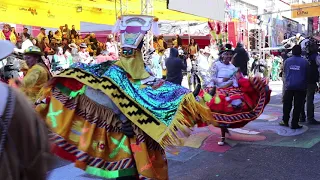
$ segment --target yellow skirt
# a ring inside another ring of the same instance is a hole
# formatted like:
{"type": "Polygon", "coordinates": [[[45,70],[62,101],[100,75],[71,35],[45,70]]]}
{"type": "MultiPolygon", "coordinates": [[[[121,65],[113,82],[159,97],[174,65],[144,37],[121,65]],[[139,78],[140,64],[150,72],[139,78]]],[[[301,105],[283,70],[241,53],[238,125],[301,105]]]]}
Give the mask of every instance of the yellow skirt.
{"type": "Polygon", "coordinates": [[[135,134],[134,138],[129,138],[121,132],[121,122],[116,114],[110,109],[95,102],[86,96],[82,95],[72,98],[66,95],[57,88],[53,88],[50,94],[50,102],[37,107],[37,111],[41,114],[52,131],[51,138],[53,145],[53,152],[65,159],[75,162],[75,166],[84,170],[90,174],[105,178],[114,178],[128,176],[135,176],[140,179],[151,179],[168,180],[168,168],[164,150],[158,143],[144,133],[136,126],[132,124],[135,134]]]}

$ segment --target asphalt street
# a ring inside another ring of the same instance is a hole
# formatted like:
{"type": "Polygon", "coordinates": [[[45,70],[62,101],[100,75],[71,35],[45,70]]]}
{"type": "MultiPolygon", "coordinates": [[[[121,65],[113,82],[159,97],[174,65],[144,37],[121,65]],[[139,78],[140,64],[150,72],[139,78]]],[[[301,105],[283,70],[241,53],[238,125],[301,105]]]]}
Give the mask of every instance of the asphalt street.
{"type": "MultiPolygon", "coordinates": [[[[182,152],[177,155],[167,155],[169,160],[169,172],[170,180],[320,180],[320,174],[319,168],[320,162],[320,125],[316,126],[305,125],[305,129],[304,133],[296,133],[299,135],[293,135],[284,137],[275,133],[265,132],[261,132],[260,136],[264,135],[265,139],[256,142],[252,141],[240,141],[228,139],[227,143],[228,149],[221,151],[208,151],[204,148],[198,148],[184,147],[182,152]]],[[[54,156],[55,164],[48,173],[48,180],[78,180],[101,179],[86,175],[86,173],[76,168],[70,163],[55,157],[54,156]]],[[[271,89],[273,90],[271,102],[268,107],[277,109],[281,111],[282,106],[281,101],[281,90],[282,86],[281,82],[271,82],[271,89]]],[[[316,117],[320,116],[320,95],[316,95],[315,103],[316,105],[316,117]]],[[[271,124],[276,127],[281,115],[278,114],[279,118],[271,124]]],[[[268,108],[265,113],[268,115],[268,108]]],[[[248,127],[252,126],[249,122],[248,127]]]]}

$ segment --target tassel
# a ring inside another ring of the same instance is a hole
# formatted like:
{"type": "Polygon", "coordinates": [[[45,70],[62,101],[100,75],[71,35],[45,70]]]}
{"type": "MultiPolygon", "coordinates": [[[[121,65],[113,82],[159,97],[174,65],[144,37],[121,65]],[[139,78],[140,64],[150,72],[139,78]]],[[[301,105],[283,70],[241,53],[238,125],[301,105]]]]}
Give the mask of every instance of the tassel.
{"type": "Polygon", "coordinates": [[[221,31],[221,24],[219,23],[217,23],[217,29],[216,34],[219,35],[220,35],[221,31]]]}

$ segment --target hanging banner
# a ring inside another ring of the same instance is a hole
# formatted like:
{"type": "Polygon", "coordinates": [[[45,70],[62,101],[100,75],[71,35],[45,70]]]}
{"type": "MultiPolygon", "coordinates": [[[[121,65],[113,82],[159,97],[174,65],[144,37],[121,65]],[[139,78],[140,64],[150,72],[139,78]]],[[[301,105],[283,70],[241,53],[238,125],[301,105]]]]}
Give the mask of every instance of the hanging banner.
{"type": "Polygon", "coordinates": [[[313,29],[314,31],[318,30],[319,24],[319,17],[317,16],[315,17],[313,17],[313,29]]]}
{"type": "Polygon", "coordinates": [[[320,16],[320,4],[319,2],[317,3],[313,3],[301,4],[297,4],[291,5],[291,9],[292,9],[291,13],[291,17],[294,18],[311,17],[320,16]]]}
{"type": "Polygon", "coordinates": [[[235,22],[228,22],[228,39],[230,43],[230,45],[231,43],[233,47],[235,47],[237,43],[236,40],[237,40],[236,33],[236,29],[235,22]]]}

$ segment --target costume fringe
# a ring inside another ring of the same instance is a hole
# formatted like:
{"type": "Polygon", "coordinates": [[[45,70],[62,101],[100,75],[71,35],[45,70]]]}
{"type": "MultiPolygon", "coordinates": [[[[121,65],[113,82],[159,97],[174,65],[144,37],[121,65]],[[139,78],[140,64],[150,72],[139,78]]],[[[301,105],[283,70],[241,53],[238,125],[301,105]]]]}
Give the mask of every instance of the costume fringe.
{"type": "Polygon", "coordinates": [[[182,146],[184,142],[183,142],[182,138],[178,136],[178,132],[182,132],[186,137],[190,136],[191,128],[195,125],[196,121],[201,121],[209,123],[216,123],[213,121],[213,117],[209,108],[200,104],[201,103],[197,102],[192,93],[188,93],[190,94],[186,94],[181,102],[172,122],[165,132],[164,132],[162,136],[158,141],[161,147],[165,148],[169,146],[182,146]]]}

